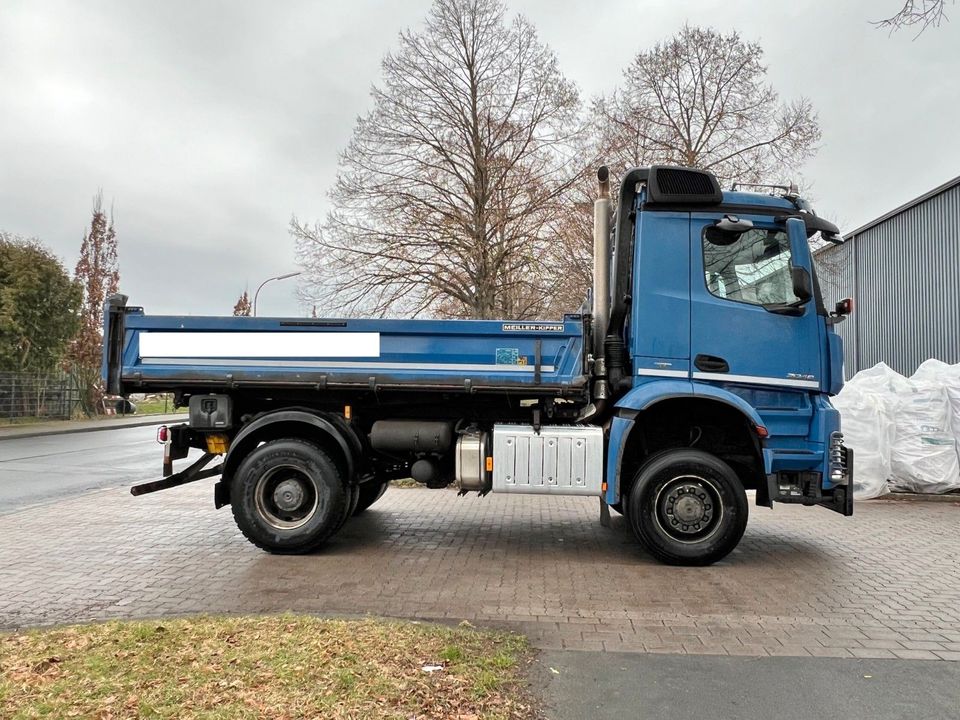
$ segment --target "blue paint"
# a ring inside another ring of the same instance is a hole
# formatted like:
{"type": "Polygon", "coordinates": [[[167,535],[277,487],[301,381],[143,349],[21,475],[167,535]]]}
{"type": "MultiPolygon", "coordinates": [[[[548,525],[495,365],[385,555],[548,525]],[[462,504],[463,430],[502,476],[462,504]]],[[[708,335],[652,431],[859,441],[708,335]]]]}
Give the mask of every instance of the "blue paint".
{"type": "MultiPolygon", "coordinates": [[[[630,348],[634,372],[633,389],[616,403],[618,409],[640,412],[663,400],[678,397],[708,398],[735,408],[753,425],[763,427],[769,432],[762,451],[765,473],[811,469],[823,473],[823,489],[830,489],[827,446],[830,433],[839,428],[839,417],[824,393],[836,394],[842,385],[842,343],[818,312],[815,298],[804,304],[798,316],[774,313],[759,304],[751,304],[710,291],[705,260],[705,231],[725,212],[644,212],[641,197],[637,210],[630,348]],[[724,373],[701,371],[693,361],[700,355],[724,359],[729,367],[724,373]]],[[[786,233],[783,251],[793,267],[806,269],[812,279],[813,269],[804,224],[798,217],[783,221],[769,210],[796,213],[792,203],[782,198],[746,193],[724,193],[724,204],[755,207],[754,214],[738,206],[735,216],[751,221],[757,230],[786,233]]],[[[633,419],[617,418],[611,423],[606,501],[620,501],[618,480],[623,452],[620,444],[627,442],[633,419]]]]}
{"type": "Polygon", "coordinates": [[[622,458],[626,445],[625,441],[633,427],[634,422],[632,418],[618,416],[613,418],[610,429],[605,474],[607,485],[607,491],[603,499],[609,504],[614,504],[620,501],[620,485],[621,481],[620,470],[622,463],[622,458]]]}
{"type": "MultiPolygon", "coordinates": [[[[691,338],[691,358],[701,354],[722,358],[729,362],[729,375],[764,377],[773,381],[786,380],[791,374],[821,380],[821,345],[817,326],[823,321],[816,313],[815,303],[811,300],[803,308],[801,317],[776,314],[759,305],[722,298],[709,291],[705,279],[703,234],[706,228],[716,222],[716,214],[692,213],[690,225],[691,260],[690,266],[691,338]]],[[[795,246],[793,263],[810,271],[810,258],[802,222],[796,219],[789,229],[791,244],[795,246]]],[[[750,220],[757,229],[782,229],[771,216],[740,214],[739,218],[750,220]]]]}
{"type": "Polygon", "coordinates": [[[735,392],[738,386],[725,386],[721,384],[713,384],[700,381],[692,383],[694,396],[701,398],[708,398],[731,406],[743,413],[753,426],[765,426],[765,420],[754,407],[735,392]]]}
{"type": "Polygon", "coordinates": [[[638,368],[657,362],[666,362],[669,369],[689,369],[690,341],[689,243],[684,232],[677,231],[689,225],[689,213],[658,212],[639,214],[634,266],[633,297],[629,327],[637,329],[631,335],[629,348],[638,368]]]}
{"type": "Polygon", "coordinates": [[[230,317],[151,316],[134,311],[126,315],[122,375],[148,382],[186,376],[211,380],[253,381],[268,382],[276,378],[293,376],[305,383],[325,375],[327,382],[368,382],[374,376],[377,383],[463,385],[468,379],[476,385],[490,384],[523,387],[536,385],[537,341],[540,345],[540,385],[582,387],[586,381],[583,370],[583,327],[580,319],[550,324],[558,330],[503,330],[508,323],[497,321],[391,320],[354,319],[327,321],[323,326],[299,319],[230,317]],[[379,332],[381,353],[378,358],[330,358],[327,365],[322,355],[306,358],[232,358],[201,365],[188,362],[158,365],[143,361],[139,351],[139,334],[143,332],[271,332],[324,334],[328,333],[379,332]],[[370,367],[363,364],[375,363],[394,367],[370,367]]]}
{"type": "Polygon", "coordinates": [[[634,380],[634,387],[623,397],[617,401],[616,407],[623,410],[644,411],[656,403],[666,399],[693,396],[693,383],[688,380],[658,379],[647,377],[639,377],[634,380]]]}
{"type": "Polygon", "coordinates": [[[843,386],[844,382],[844,355],[843,344],[841,336],[831,327],[825,329],[825,334],[827,341],[828,358],[827,369],[829,377],[828,391],[830,395],[835,395],[839,393],[843,386]]]}

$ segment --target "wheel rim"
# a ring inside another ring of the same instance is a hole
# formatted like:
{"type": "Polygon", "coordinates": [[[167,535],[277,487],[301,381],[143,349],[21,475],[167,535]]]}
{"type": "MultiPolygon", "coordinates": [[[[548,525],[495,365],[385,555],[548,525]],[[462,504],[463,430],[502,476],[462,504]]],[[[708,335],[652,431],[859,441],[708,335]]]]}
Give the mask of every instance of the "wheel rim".
{"type": "Polygon", "coordinates": [[[692,544],[702,542],[716,533],[723,519],[723,507],[719,489],[714,482],[701,476],[685,474],[673,478],[662,485],[657,494],[654,505],[654,513],[656,521],[661,530],[672,539],[681,543],[692,544]]]}
{"type": "Polygon", "coordinates": [[[319,499],[315,483],[301,469],[288,465],[283,465],[272,469],[261,476],[257,483],[254,494],[257,512],[268,525],[278,530],[291,530],[304,526],[316,513],[319,506],[319,499]]]}

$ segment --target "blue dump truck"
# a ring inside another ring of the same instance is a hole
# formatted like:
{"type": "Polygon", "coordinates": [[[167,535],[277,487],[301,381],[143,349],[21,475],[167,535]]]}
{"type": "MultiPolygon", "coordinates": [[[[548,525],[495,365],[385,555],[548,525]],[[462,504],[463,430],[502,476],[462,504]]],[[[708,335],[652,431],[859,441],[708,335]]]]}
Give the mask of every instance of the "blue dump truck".
{"type": "Polygon", "coordinates": [[[664,563],[704,566],[726,556],[742,538],[748,518],[747,490],[754,490],[757,505],[798,502],[852,515],[852,453],[842,442],[839,414],[828,401],[843,385],[842,346],[833,326],[852,310],[848,300],[825,309],[808,245],[812,235],[840,243],[838,228],[818,216],[791,188],[724,192],[712,174],[687,167],[656,166],[628,171],[611,199],[607,168],[600,168],[594,223],[594,288],[581,310],[557,320],[429,320],[150,316],[118,294],[106,301],[103,372],[110,393],[173,392],[177,405],[189,408],[189,423],[160,429],[164,451],[163,478],[131,488],[134,496],[215,476],[215,507],[230,505],[239,528],[252,543],[273,553],[306,553],[321,547],[352,517],[375,503],[392,480],[411,477],[428,488],[457,487],[461,493],[524,493],[597,497],[601,522],[609,522],[609,508],[623,514],[643,546],[664,563]],[[174,474],[173,462],[186,458],[191,447],[203,452],[194,463],[174,474]]]}

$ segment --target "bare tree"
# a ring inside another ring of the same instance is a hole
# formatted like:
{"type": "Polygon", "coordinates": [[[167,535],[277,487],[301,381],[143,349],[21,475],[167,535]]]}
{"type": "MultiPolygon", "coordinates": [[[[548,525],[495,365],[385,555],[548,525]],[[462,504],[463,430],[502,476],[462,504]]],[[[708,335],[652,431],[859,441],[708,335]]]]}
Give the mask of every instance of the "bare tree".
{"type": "Polygon", "coordinates": [[[82,392],[81,402],[86,413],[91,414],[99,411],[103,390],[100,376],[103,336],[103,308],[106,297],[118,290],[120,276],[116,235],[113,220],[104,210],[102,192],[98,192],[94,199],[90,228],[84,232],[79,259],[75,271],[75,279],[83,287],[83,298],[80,310],[80,328],[69,349],[67,365],[76,377],[82,392]]]}
{"type": "Polygon", "coordinates": [[[238,299],[233,309],[233,315],[246,317],[251,315],[252,307],[247,290],[244,290],[238,299]]]}
{"type": "Polygon", "coordinates": [[[781,103],[777,92],[766,81],[766,67],[762,64],[763,50],[758,43],[744,41],[736,31],[725,36],[712,29],[685,25],[676,36],[638,54],[623,74],[623,87],[610,96],[598,99],[594,104],[604,146],[614,169],[657,163],[676,164],[710,170],[722,181],[769,182],[794,171],[815,152],[820,133],[816,114],[807,98],[781,103]]]}
{"type": "Polygon", "coordinates": [[[605,159],[597,147],[595,133],[591,133],[590,141],[581,148],[578,165],[585,169],[564,194],[563,207],[554,215],[552,231],[552,253],[549,258],[548,276],[554,279],[547,310],[554,316],[567,312],[576,312],[581,308],[593,284],[593,254],[594,202],[598,196],[596,170],[605,159]]]}
{"type": "Polygon", "coordinates": [[[545,310],[555,246],[550,237],[565,195],[581,170],[574,161],[573,148],[582,128],[577,115],[580,107],[577,89],[561,75],[555,54],[539,40],[533,27],[522,17],[508,19],[499,0],[435,0],[422,30],[402,32],[397,51],[384,57],[382,84],[372,89],[373,109],[358,121],[351,141],[341,156],[337,182],[330,194],[333,208],[323,223],[307,224],[293,218],[291,228],[308,281],[301,290],[305,304],[318,303],[325,312],[387,314],[430,314],[454,317],[529,317],[545,310]]]}
{"type": "Polygon", "coordinates": [[[901,9],[894,15],[886,19],[874,22],[876,26],[887,29],[893,32],[902,28],[919,26],[918,35],[930,27],[938,27],[944,20],[948,20],[945,12],[946,0],[905,0],[901,9]]]}

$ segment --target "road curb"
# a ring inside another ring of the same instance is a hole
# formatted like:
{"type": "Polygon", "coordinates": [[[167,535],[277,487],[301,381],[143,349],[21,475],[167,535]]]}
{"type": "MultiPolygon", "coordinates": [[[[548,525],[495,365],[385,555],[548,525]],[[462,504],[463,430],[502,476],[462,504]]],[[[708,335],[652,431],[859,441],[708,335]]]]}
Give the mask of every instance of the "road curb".
{"type": "Polygon", "coordinates": [[[12,428],[0,428],[0,442],[5,440],[22,439],[54,435],[92,432],[157,425],[187,419],[188,414],[181,415],[166,415],[146,416],[134,422],[121,422],[106,420],[89,425],[39,428],[20,432],[12,428]]]}

